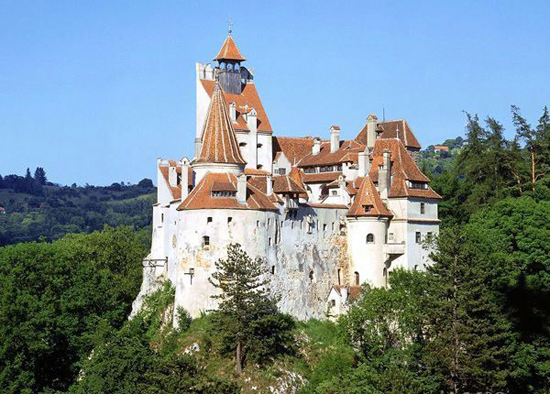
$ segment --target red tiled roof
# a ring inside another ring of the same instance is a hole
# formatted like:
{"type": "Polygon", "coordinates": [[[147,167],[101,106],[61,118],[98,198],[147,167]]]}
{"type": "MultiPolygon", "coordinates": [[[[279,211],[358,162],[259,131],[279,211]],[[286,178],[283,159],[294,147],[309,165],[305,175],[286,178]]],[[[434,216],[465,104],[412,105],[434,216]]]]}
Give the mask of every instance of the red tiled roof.
{"type": "Polygon", "coordinates": [[[273,140],[273,155],[275,160],[278,153],[281,152],[286,156],[293,166],[295,165],[307,155],[311,154],[314,143],[314,139],[311,137],[275,137],[273,140]]]}
{"type": "MultiPolygon", "coordinates": [[[[258,126],[257,127],[260,132],[272,133],[272,128],[256,89],[254,83],[246,83],[243,88],[241,94],[235,94],[224,92],[227,108],[231,102],[235,102],[237,111],[236,116],[236,122],[234,125],[234,129],[240,131],[248,131],[249,129],[247,123],[244,118],[243,114],[247,112],[246,108],[248,108],[248,112],[253,107],[257,113],[258,126]]],[[[211,98],[216,85],[216,81],[205,80],[201,80],[201,84],[211,98]]]]}
{"type": "Polygon", "coordinates": [[[391,217],[393,216],[382,201],[379,194],[372,181],[369,177],[363,177],[359,179],[360,185],[359,189],[349,210],[347,216],[360,217],[375,217],[382,216],[391,217]],[[369,207],[368,211],[365,207],[369,207]]]}
{"type": "Polygon", "coordinates": [[[281,175],[273,177],[273,191],[276,193],[297,193],[301,194],[303,193],[307,193],[305,189],[298,183],[294,181],[290,175],[281,175]]]}
{"type": "Polygon", "coordinates": [[[372,163],[369,175],[373,181],[378,182],[378,167],[383,164],[383,153],[386,149],[390,151],[391,168],[392,176],[402,171],[407,179],[411,181],[422,182],[429,182],[429,178],[424,175],[418,167],[416,163],[409,154],[400,140],[396,139],[376,139],[374,149],[372,155],[372,163]]]}
{"type": "Polygon", "coordinates": [[[245,172],[244,170],[245,175],[258,176],[267,176],[271,175],[270,172],[263,170],[259,169],[245,168],[245,172]]]}
{"type": "MultiPolygon", "coordinates": [[[[174,187],[170,186],[169,177],[169,166],[160,166],[159,168],[167,185],[170,189],[172,194],[173,199],[176,200],[181,198],[181,190],[180,186],[174,187]]],[[[193,170],[189,165],[188,170],[188,187],[193,187],[193,170]]],[[[169,163],[171,167],[175,167],[177,162],[171,160],[169,163]]],[[[177,174],[181,174],[182,167],[176,167],[176,168],[177,174]]]]}
{"type": "MultiPolygon", "coordinates": [[[[411,129],[406,121],[402,119],[398,120],[384,121],[377,123],[377,130],[382,132],[381,133],[379,138],[390,139],[396,138],[400,139],[407,148],[420,149],[421,145],[413,134],[411,129]]],[[[354,140],[364,145],[367,145],[367,126],[366,124],[354,140]]]]}
{"type": "Polygon", "coordinates": [[[315,173],[311,174],[305,173],[303,175],[303,182],[307,184],[308,183],[320,183],[331,182],[337,179],[341,174],[341,172],[324,172],[322,173],[315,173]]]}
{"type": "Polygon", "coordinates": [[[216,85],[206,117],[203,128],[202,137],[202,148],[196,162],[211,163],[240,164],[245,164],[238,145],[232,123],[229,117],[227,106],[222,90],[218,85],[216,85]]]}
{"type": "Polygon", "coordinates": [[[237,179],[236,175],[227,173],[207,173],[201,180],[184,201],[179,205],[178,210],[215,209],[271,210],[276,210],[276,207],[268,196],[252,184],[252,182],[247,182],[247,196],[245,204],[239,204],[236,197],[212,197],[212,191],[222,191],[220,190],[214,190],[220,186],[224,188],[231,187],[231,191],[237,191],[237,179]]]}
{"type": "Polygon", "coordinates": [[[246,59],[242,56],[231,35],[228,35],[223,44],[217,56],[212,60],[218,61],[222,60],[226,60],[245,61],[246,59]]]}
{"type": "Polygon", "coordinates": [[[348,293],[350,301],[358,298],[360,294],[361,290],[361,286],[346,286],[334,285],[333,287],[341,297],[341,293],[342,289],[346,289],[348,293]]]}
{"type": "Polygon", "coordinates": [[[358,158],[358,153],[364,149],[364,146],[354,140],[340,141],[340,148],[331,154],[330,147],[330,142],[326,142],[321,145],[321,149],[319,153],[315,155],[311,153],[303,158],[297,165],[301,167],[331,165],[339,164],[345,162],[357,162],[358,158]]]}

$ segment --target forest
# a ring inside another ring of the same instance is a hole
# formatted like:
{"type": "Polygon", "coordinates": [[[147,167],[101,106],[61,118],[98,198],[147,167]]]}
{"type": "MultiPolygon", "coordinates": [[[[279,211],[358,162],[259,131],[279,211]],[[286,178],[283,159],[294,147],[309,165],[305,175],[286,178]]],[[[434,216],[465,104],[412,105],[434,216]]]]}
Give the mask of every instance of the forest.
{"type": "Polygon", "coordinates": [[[4,245],[43,239],[49,241],[58,239],[67,234],[84,232],[88,233],[102,229],[105,224],[115,227],[124,225],[140,229],[150,226],[152,211],[151,206],[155,199],[155,187],[150,179],[144,179],[134,185],[122,182],[103,187],[87,185],[83,186],[62,186],[48,181],[45,170],[39,166],[32,175],[28,168],[24,177],[16,174],[0,176],[0,206],[5,214],[0,214],[0,246],[4,245]]]}
{"type": "Polygon", "coordinates": [[[59,235],[0,247],[0,393],[296,393],[300,394],[505,393],[550,393],[550,114],[546,108],[533,126],[516,107],[511,107],[515,134],[512,140],[505,138],[503,126],[496,119],[468,114],[465,136],[436,172],[430,162],[434,152],[422,155],[423,167],[430,175],[434,189],[443,197],[440,205],[441,233],[433,242],[433,264],[426,272],[394,270],[388,288],[371,288],[366,284],[346,315],[335,321],[297,321],[277,309],[277,300],[265,292],[262,260],[250,258],[237,244],[229,247],[227,259],[216,262],[217,272],[210,281],[222,290],[219,309],[192,320],[183,308],[174,313],[174,289],[168,282],[147,298],[141,311],[131,319],[127,319],[141,283],[141,259],[147,254],[149,233],[138,226],[87,228],[80,234],[59,235]]]}

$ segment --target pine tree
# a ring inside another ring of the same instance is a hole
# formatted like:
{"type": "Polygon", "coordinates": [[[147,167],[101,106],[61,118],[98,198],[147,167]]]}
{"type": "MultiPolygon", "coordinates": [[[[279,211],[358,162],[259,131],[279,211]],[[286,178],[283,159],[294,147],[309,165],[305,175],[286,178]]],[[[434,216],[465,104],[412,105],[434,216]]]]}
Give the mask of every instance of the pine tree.
{"type": "Polygon", "coordinates": [[[241,374],[247,353],[260,349],[265,356],[284,351],[290,339],[289,334],[293,324],[289,317],[278,312],[276,306],[276,299],[270,297],[267,288],[268,280],[261,278],[266,273],[264,261],[260,258],[252,259],[241,248],[240,244],[232,244],[228,246],[227,259],[220,259],[215,263],[216,271],[209,280],[212,285],[221,290],[220,294],[211,297],[220,301],[219,305],[218,326],[226,333],[226,337],[232,342],[232,347],[235,352],[236,368],[237,373],[241,374]]]}
{"type": "Polygon", "coordinates": [[[467,391],[498,391],[507,387],[511,370],[510,366],[512,335],[510,324],[501,311],[494,295],[489,287],[490,280],[488,271],[469,244],[467,236],[462,230],[454,228],[442,232],[438,242],[438,251],[432,257],[436,264],[428,269],[432,279],[429,289],[429,305],[426,309],[429,321],[429,341],[427,359],[434,373],[443,377],[447,391],[457,394],[467,391]]]}
{"type": "Polygon", "coordinates": [[[46,174],[45,170],[41,167],[37,167],[34,173],[34,179],[42,185],[45,185],[47,181],[46,174]]]}
{"type": "Polygon", "coordinates": [[[535,190],[537,182],[542,178],[550,173],[550,115],[546,106],[544,109],[543,114],[539,120],[538,126],[534,129],[521,115],[519,107],[512,106],[513,121],[516,128],[517,135],[520,140],[524,141],[530,157],[530,176],[531,190],[535,190]]]}

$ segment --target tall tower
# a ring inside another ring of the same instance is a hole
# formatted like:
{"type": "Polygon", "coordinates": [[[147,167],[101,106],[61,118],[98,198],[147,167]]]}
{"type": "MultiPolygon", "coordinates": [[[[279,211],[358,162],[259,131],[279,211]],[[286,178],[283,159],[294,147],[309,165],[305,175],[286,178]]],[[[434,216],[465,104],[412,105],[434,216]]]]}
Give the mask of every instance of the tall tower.
{"type": "Polygon", "coordinates": [[[217,56],[213,60],[218,62],[219,66],[219,82],[224,92],[232,94],[242,94],[241,62],[246,60],[241,54],[236,45],[231,35],[231,31],[230,29],[228,35],[221,48],[217,56]]]}

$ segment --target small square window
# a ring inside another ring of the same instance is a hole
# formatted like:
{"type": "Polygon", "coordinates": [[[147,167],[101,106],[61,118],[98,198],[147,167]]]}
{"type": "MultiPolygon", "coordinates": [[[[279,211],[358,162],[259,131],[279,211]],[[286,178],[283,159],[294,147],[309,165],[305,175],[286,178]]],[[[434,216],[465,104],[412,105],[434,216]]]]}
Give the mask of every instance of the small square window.
{"type": "Polygon", "coordinates": [[[213,218],[211,217],[207,217],[207,224],[209,224],[213,222],[213,218]]]}
{"type": "Polygon", "coordinates": [[[232,222],[232,217],[228,217],[227,221],[228,223],[228,224],[232,222]]]}

